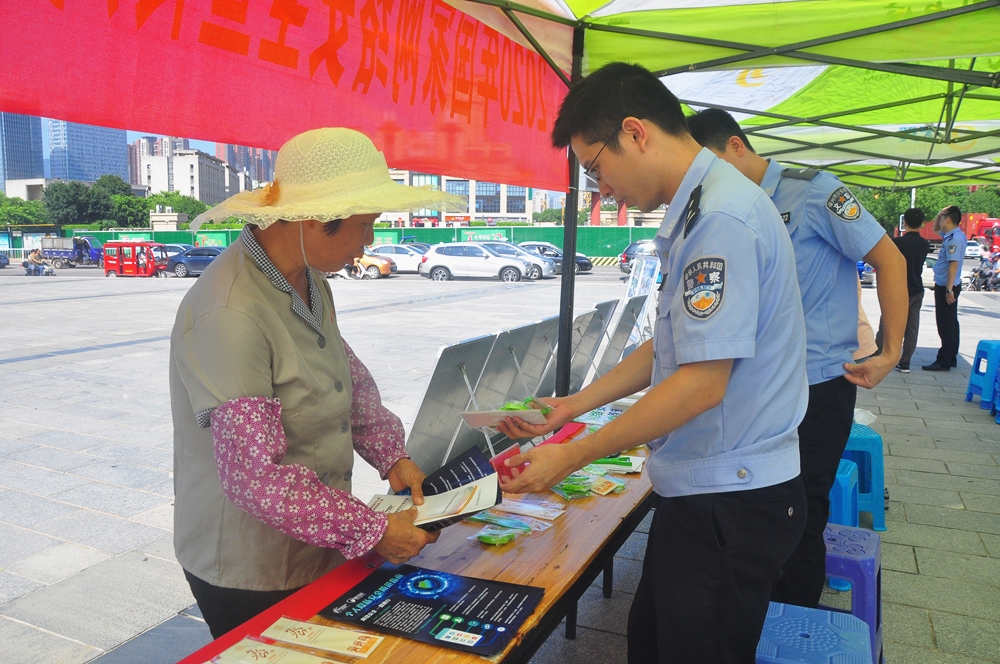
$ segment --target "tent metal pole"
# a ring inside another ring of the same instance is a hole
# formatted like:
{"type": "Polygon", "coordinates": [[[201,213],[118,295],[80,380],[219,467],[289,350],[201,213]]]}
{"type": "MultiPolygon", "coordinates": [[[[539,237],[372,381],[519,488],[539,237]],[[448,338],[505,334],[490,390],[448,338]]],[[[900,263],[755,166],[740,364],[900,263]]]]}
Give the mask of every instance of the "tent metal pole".
{"type": "MultiPolygon", "coordinates": [[[[764,130],[828,120],[833,118],[853,115],[903,106],[937,100],[943,98],[943,93],[930,95],[869,106],[843,110],[821,115],[798,118],[793,118],[789,120],[765,125],[758,125],[743,127],[744,131],[748,133],[753,133],[764,130]]],[[[746,109],[746,113],[761,114],[757,111],[746,109]]],[[[698,103],[698,105],[708,106],[708,104],[698,103]]]]}
{"type": "MultiPolygon", "coordinates": [[[[567,396],[569,392],[571,373],[573,322],[575,287],[575,267],[577,236],[577,219],[579,199],[580,169],[578,160],[572,149],[568,149],[569,186],[564,211],[563,261],[560,298],[555,396],[567,396]]],[[[573,48],[572,81],[575,84],[582,80],[582,66],[584,50],[584,29],[576,26],[573,33],[573,48]]]]}
{"type": "Polygon", "coordinates": [[[571,84],[570,80],[555,63],[551,57],[530,32],[510,9],[503,8],[503,12],[519,31],[529,42],[535,50],[545,61],[563,82],[568,88],[571,84]]]}
{"type": "MultiPolygon", "coordinates": [[[[945,131],[943,142],[950,143],[952,132],[964,98],[969,88],[968,84],[964,85],[960,94],[958,100],[952,113],[945,131]]],[[[975,67],[976,58],[972,58],[970,64],[969,69],[970,71],[975,67]]]]}

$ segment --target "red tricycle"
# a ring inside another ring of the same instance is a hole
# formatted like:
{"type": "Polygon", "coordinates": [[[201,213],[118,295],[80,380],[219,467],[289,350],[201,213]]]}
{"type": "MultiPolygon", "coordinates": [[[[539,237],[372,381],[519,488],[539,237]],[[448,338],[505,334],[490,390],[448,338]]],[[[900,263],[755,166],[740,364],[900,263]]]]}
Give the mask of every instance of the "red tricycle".
{"type": "Polygon", "coordinates": [[[145,241],[137,241],[117,240],[105,243],[103,247],[105,277],[128,276],[165,278],[168,258],[164,244],[145,241]]]}

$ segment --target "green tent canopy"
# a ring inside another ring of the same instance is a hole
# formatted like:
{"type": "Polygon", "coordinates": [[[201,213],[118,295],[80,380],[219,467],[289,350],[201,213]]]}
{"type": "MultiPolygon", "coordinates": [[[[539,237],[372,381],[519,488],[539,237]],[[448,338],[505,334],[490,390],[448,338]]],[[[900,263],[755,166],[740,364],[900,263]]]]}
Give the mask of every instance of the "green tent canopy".
{"type": "Polygon", "coordinates": [[[736,114],[758,152],[787,163],[828,168],[850,183],[868,186],[922,186],[936,184],[1000,184],[1000,56],[1000,1],[941,0],[918,4],[864,0],[790,0],[771,2],[736,0],[524,0],[521,4],[499,0],[448,0],[452,4],[540,53],[567,82],[614,60],[640,63],[663,77],[666,84],[693,110],[712,105],[736,114]]]}

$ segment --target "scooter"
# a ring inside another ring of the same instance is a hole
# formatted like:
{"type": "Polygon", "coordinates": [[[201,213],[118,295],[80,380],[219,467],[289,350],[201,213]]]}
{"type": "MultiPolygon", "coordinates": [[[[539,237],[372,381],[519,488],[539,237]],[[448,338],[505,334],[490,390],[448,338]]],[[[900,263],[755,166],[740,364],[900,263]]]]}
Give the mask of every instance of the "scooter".
{"type": "Polygon", "coordinates": [[[989,259],[983,258],[979,266],[972,269],[969,276],[969,290],[974,291],[979,291],[986,290],[989,286],[992,275],[992,271],[990,267],[989,259]]]}
{"type": "Polygon", "coordinates": [[[26,271],[26,276],[56,276],[56,274],[52,267],[46,264],[44,265],[36,266],[24,260],[21,265],[26,271]],[[41,268],[41,272],[37,271],[39,266],[41,268]]]}

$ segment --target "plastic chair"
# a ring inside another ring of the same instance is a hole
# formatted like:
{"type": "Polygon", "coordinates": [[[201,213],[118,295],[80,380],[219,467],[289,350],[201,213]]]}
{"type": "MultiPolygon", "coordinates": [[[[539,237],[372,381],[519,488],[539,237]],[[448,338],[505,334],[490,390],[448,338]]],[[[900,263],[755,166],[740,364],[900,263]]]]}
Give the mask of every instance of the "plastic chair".
{"type": "Polygon", "coordinates": [[[787,605],[771,602],[756,653],[756,664],[871,664],[872,658],[868,626],[858,618],[845,613],[787,605]]]}
{"type": "Polygon", "coordinates": [[[853,424],[843,457],[853,461],[858,466],[858,499],[859,511],[872,513],[873,529],[877,531],[885,531],[885,502],[884,457],[882,439],[880,435],[865,425],[853,424]]]}
{"type": "Polygon", "coordinates": [[[828,525],[824,534],[826,546],[826,570],[829,575],[847,580],[852,591],[850,613],[868,626],[872,647],[872,661],[877,664],[882,660],[881,560],[880,537],[871,531],[839,525],[828,525]]]}
{"type": "Polygon", "coordinates": [[[995,417],[995,422],[1000,425],[1000,410],[997,409],[1000,407],[1000,371],[994,380],[994,390],[993,394],[995,395],[990,414],[995,417]]]}
{"type": "MultiPolygon", "coordinates": [[[[828,523],[857,527],[859,523],[858,500],[858,469],[855,463],[847,459],[841,459],[833,486],[829,494],[830,506],[828,523]]],[[[846,591],[850,589],[850,584],[844,580],[831,578],[827,580],[831,589],[839,591],[846,591]]]]}
{"type": "Polygon", "coordinates": [[[980,408],[986,410],[992,410],[995,397],[994,384],[998,374],[998,365],[1000,365],[1000,340],[981,340],[978,344],[969,379],[965,401],[970,402],[975,394],[980,396],[980,408]]]}

